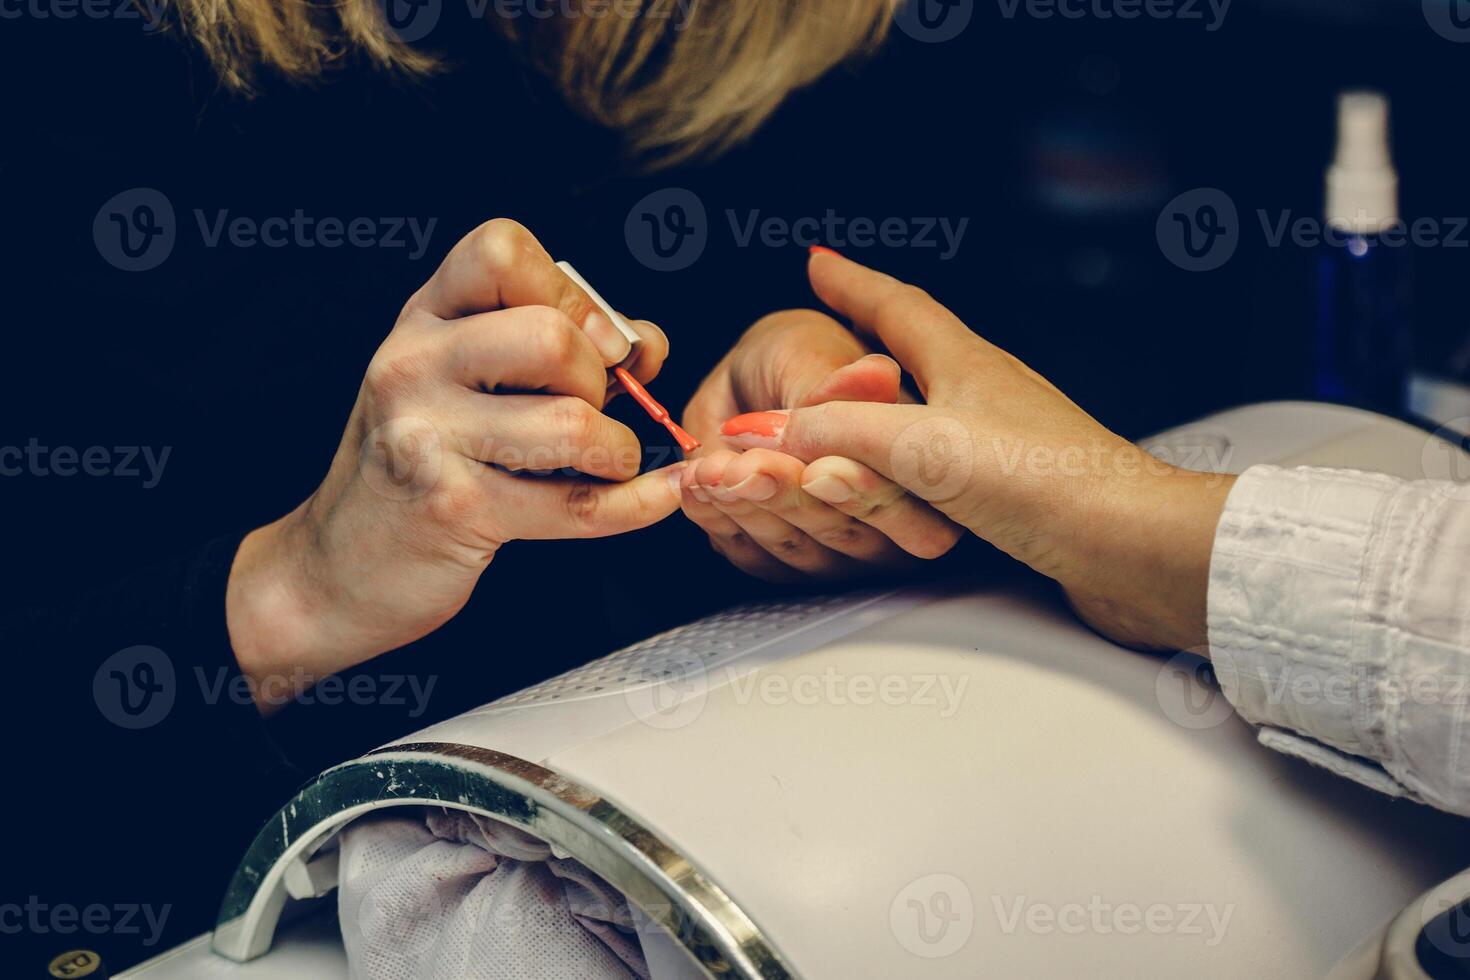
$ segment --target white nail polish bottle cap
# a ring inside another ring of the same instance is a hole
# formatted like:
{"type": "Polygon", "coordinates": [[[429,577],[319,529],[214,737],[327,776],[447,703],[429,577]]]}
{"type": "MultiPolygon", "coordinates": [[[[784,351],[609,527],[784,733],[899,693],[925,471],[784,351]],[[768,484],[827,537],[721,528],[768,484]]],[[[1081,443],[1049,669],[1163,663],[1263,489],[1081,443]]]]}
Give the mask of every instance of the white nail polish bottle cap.
{"type": "Polygon", "coordinates": [[[555,264],[587,294],[590,299],[606,314],[614,325],[630,344],[636,346],[641,342],[641,337],[629,324],[576,270],[569,262],[561,261],[555,264]]]}

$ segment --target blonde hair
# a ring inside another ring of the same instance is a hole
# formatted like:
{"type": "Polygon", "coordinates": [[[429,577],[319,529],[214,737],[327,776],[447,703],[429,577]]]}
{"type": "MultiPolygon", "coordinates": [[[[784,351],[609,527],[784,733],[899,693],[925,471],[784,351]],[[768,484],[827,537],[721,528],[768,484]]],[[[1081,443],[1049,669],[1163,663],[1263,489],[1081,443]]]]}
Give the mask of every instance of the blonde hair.
{"type": "MultiPolygon", "coordinates": [[[[792,91],[810,83],[844,60],[877,47],[888,31],[894,0],[485,0],[486,16],[534,66],[555,83],[572,107],[586,117],[624,133],[630,150],[650,164],[717,154],[751,135],[792,91]],[[506,9],[554,5],[556,16],[511,16],[506,9]]],[[[262,67],[298,82],[320,78],[346,56],[357,54],[376,66],[413,76],[425,76],[441,67],[436,56],[400,41],[388,24],[378,0],[176,0],[179,24],[202,48],[227,88],[251,94],[262,67]]]]}

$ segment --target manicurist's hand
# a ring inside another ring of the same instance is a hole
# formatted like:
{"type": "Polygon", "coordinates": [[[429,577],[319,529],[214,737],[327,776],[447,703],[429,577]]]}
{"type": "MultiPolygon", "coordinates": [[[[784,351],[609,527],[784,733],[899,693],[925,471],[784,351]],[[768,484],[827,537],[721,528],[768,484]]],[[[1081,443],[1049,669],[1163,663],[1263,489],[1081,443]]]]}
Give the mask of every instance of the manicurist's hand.
{"type": "MultiPolygon", "coordinates": [[[[420,638],[457,614],[502,545],[512,540],[593,537],[623,533],[657,522],[679,508],[677,471],[638,475],[642,448],[631,430],[601,413],[608,396],[608,368],[626,358],[630,344],[564,274],[532,235],[513,221],[497,220],[481,226],[456,245],[429,281],[410,299],[369,365],[339,448],[320,487],[293,513],[248,535],[235,558],[227,590],[227,620],[233,647],[245,675],[259,680],[297,671],[318,679],[420,638]]],[[[632,372],[643,382],[656,376],[668,351],[667,339],[653,324],[633,322],[644,341],[632,372]]]]}
{"type": "Polygon", "coordinates": [[[810,462],[803,480],[834,465],[832,457],[851,459],[892,481],[1005,552],[1061,583],[1081,616],[1105,634],[1130,645],[1164,648],[1198,647],[1205,642],[1205,601],[1213,537],[1233,478],[1189,472],[1166,465],[1100,425],[1043,378],[1004,351],[988,343],[923,291],[835,255],[817,254],[809,271],[819,297],[881,344],[916,378],[925,404],[830,403],[734,418],[722,428],[727,439],[751,452],[759,447],[810,462]]]}
{"type": "Polygon", "coordinates": [[[835,401],[898,402],[901,398],[899,366],[889,357],[872,353],[854,334],[829,317],[813,311],[795,310],[770,315],[753,326],[705,380],[685,411],[683,425],[704,444],[683,473],[683,510],[709,535],[712,546],[743,571],[771,581],[788,581],[807,577],[842,578],[901,567],[947,553],[963,532],[950,520],[863,465],[847,459],[831,459],[813,467],[785,453],[764,448],[736,451],[719,436],[720,424],[733,415],[758,409],[791,408],[835,401]]]}

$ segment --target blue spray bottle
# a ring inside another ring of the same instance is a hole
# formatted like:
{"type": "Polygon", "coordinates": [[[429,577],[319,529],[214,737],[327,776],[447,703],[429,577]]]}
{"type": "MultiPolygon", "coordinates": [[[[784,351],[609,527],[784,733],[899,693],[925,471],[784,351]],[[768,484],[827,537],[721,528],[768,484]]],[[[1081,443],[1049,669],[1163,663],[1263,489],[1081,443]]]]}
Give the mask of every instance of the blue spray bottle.
{"type": "Polygon", "coordinates": [[[1318,314],[1314,388],[1318,398],[1400,415],[1406,408],[1413,353],[1410,311],[1411,253],[1398,210],[1398,184],[1389,149],[1387,99],[1375,92],[1348,92],[1340,96],[1336,157],[1327,175],[1326,220],[1318,257],[1318,314]]]}

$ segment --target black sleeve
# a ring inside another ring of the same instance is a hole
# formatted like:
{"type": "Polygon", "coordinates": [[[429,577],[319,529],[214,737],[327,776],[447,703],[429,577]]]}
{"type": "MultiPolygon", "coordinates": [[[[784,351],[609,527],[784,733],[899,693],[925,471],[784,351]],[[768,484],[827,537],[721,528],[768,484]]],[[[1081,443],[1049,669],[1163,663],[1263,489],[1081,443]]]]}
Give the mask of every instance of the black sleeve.
{"type": "Polygon", "coordinates": [[[135,574],[120,583],[53,608],[21,610],[0,615],[9,680],[3,723],[11,835],[0,905],[0,942],[26,961],[11,976],[42,976],[51,957],[75,948],[98,950],[114,972],[211,928],[224,888],[255,832],[304,779],[274,745],[235,664],[225,623],[225,586],[241,534],[214,540],[194,554],[135,574]]]}

